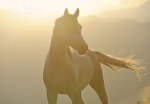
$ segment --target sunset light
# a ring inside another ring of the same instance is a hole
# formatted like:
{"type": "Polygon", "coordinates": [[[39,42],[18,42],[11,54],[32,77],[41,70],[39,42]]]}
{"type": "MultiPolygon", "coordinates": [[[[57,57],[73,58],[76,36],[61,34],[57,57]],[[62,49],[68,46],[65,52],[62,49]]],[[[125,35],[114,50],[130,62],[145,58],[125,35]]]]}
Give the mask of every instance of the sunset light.
{"type": "Polygon", "coordinates": [[[150,40],[150,0],[0,0],[0,104],[150,104],[150,50],[149,46],[150,40]]]}
{"type": "Polygon", "coordinates": [[[81,11],[81,15],[83,15],[99,13],[105,10],[115,9],[126,8],[130,8],[134,7],[139,6],[146,2],[148,0],[73,0],[54,0],[6,0],[1,3],[0,4],[0,9],[15,10],[15,11],[28,12],[42,12],[50,14],[58,14],[63,12],[64,8],[69,8],[69,11],[72,12],[77,8],[80,8],[82,12],[81,11]]]}

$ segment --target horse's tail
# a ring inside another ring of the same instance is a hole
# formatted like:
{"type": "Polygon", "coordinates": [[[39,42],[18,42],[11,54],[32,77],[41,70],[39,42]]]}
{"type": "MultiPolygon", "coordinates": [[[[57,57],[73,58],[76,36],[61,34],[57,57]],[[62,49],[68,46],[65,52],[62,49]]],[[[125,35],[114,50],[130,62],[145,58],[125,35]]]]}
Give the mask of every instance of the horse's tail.
{"type": "Polygon", "coordinates": [[[101,61],[99,62],[105,65],[106,65],[114,70],[119,70],[121,68],[127,68],[129,70],[136,72],[137,76],[140,78],[138,71],[142,69],[144,69],[144,67],[140,66],[139,67],[139,62],[135,60],[132,59],[134,55],[132,55],[126,58],[119,58],[108,55],[102,53],[97,51],[93,51],[97,56],[99,61],[101,61]]]}

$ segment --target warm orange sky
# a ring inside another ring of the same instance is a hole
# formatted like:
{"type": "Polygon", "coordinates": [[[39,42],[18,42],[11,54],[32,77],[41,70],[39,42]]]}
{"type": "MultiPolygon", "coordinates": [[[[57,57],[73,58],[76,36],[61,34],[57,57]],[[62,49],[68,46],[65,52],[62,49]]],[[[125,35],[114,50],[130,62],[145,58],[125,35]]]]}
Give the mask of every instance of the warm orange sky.
{"type": "Polygon", "coordinates": [[[82,12],[81,15],[93,14],[101,12],[105,10],[108,10],[113,8],[117,9],[124,8],[130,8],[139,6],[146,2],[148,0],[4,0],[0,2],[0,9],[5,9],[21,11],[30,12],[45,12],[51,14],[57,14],[62,13],[62,12],[66,7],[69,8],[70,12],[74,11],[77,7],[81,9],[82,12]]]}

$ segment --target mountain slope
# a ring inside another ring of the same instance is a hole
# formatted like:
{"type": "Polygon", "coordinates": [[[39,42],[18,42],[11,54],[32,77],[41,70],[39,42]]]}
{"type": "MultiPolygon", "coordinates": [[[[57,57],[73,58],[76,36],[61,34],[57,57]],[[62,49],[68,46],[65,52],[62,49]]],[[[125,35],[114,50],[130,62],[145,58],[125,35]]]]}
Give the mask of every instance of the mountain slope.
{"type": "Polygon", "coordinates": [[[101,14],[100,15],[100,16],[108,18],[119,19],[128,19],[142,21],[140,22],[150,21],[150,11],[149,13],[150,9],[150,0],[146,2],[146,3],[139,7],[135,8],[120,9],[118,10],[112,10],[104,12],[101,14]]]}

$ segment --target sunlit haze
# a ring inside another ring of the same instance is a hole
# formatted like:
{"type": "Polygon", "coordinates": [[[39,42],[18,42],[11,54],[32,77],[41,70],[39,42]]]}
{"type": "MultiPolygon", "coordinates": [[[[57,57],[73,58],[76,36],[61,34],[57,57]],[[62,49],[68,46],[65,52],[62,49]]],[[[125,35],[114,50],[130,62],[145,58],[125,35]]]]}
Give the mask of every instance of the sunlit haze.
{"type": "MultiPolygon", "coordinates": [[[[136,56],[132,58],[143,62],[139,65],[146,66],[146,69],[150,69],[150,0],[0,0],[0,104],[48,104],[45,86],[43,82],[43,73],[46,56],[50,49],[51,45],[51,39],[57,31],[54,32],[57,23],[61,16],[65,15],[65,10],[67,7],[70,14],[76,13],[75,17],[79,12],[78,22],[82,27],[81,34],[89,49],[103,53],[109,56],[116,56],[120,58],[129,56],[132,52],[136,56]]],[[[139,81],[135,74],[130,71],[125,70],[115,71],[108,67],[107,67],[101,63],[105,86],[108,97],[109,104],[136,104],[139,102],[138,104],[150,104],[141,102],[150,102],[150,70],[148,70],[146,74],[142,71],[143,80],[139,81]]],[[[97,94],[89,84],[82,92],[82,97],[85,104],[101,104],[97,94]]],[[[58,97],[58,104],[71,104],[71,100],[68,96],[60,95],[58,97]]],[[[67,36],[59,31],[59,38],[55,38],[62,42],[69,37],[72,37],[69,32],[67,36]]],[[[72,21],[67,27],[70,32],[79,29],[75,27],[73,29],[71,23],[77,24],[72,21]]],[[[71,51],[67,50],[65,55],[54,55],[57,56],[67,56],[72,59],[71,51]]],[[[84,75],[88,75],[88,79],[91,73],[87,74],[87,67],[84,75]]],[[[61,70],[61,78],[63,78],[64,71],[61,70]]],[[[54,53],[63,52],[65,51],[60,50],[54,52],[54,53]]],[[[65,79],[70,80],[72,75],[68,74],[70,76],[65,79]]],[[[66,43],[72,43],[69,38],[66,43]]],[[[71,17],[67,17],[66,21],[75,19],[67,19],[71,17]]],[[[59,30],[65,30],[65,27],[59,30]]],[[[86,63],[86,67],[90,64],[86,63]]],[[[70,49],[69,47],[64,49],[70,49]]],[[[92,61],[93,64],[96,61],[92,61]]],[[[117,62],[116,60],[111,62],[117,62]]],[[[66,85],[65,83],[60,85],[66,85]]],[[[76,43],[81,43],[77,41],[76,43]]],[[[63,22],[58,23],[62,24],[63,22]]]]}
{"type": "Polygon", "coordinates": [[[72,12],[77,8],[80,8],[82,12],[81,11],[81,15],[94,14],[99,13],[105,10],[115,9],[126,8],[131,8],[139,6],[146,2],[148,0],[5,0],[0,3],[0,9],[15,10],[15,11],[28,12],[36,12],[52,14],[58,14],[63,12],[64,8],[69,8],[69,11],[72,12]]]}

